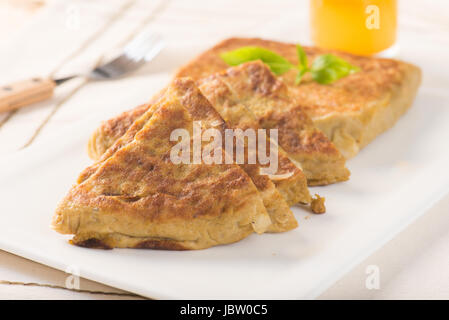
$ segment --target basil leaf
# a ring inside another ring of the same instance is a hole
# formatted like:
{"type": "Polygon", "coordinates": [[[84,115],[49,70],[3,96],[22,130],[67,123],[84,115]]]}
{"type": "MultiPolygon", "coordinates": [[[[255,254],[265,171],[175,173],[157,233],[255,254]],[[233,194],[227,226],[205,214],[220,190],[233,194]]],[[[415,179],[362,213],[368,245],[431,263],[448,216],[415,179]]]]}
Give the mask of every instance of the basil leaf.
{"type": "Polygon", "coordinates": [[[297,50],[298,60],[299,61],[298,66],[301,69],[307,69],[308,65],[307,56],[305,52],[302,47],[298,44],[296,46],[297,50]]]}
{"type": "Polygon", "coordinates": [[[298,73],[296,76],[295,80],[295,84],[297,85],[301,82],[302,78],[302,76],[309,70],[306,68],[302,68],[298,73]]]}
{"type": "Polygon", "coordinates": [[[312,79],[321,84],[328,84],[355,72],[359,71],[359,68],[338,57],[331,54],[325,54],[316,58],[312,64],[311,68],[308,67],[307,55],[301,46],[296,44],[298,59],[298,66],[292,64],[285,58],[269,50],[259,47],[252,46],[242,47],[232,51],[225,52],[220,54],[221,58],[229,65],[236,66],[246,62],[260,60],[267,64],[271,71],[277,75],[281,75],[293,68],[298,72],[295,79],[295,83],[299,84],[303,76],[306,72],[311,72],[312,79]]]}
{"type": "Polygon", "coordinates": [[[295,79],[295,84],[298,85],[301,81],[302,77],[308,70],[308,65],[307,56],[305,52],[302,47],[298,44],[296,45],[298,60],[298,67],[297,65],[298,73],[295,79]]]}
{"type": "Polygon", "coordinates": [[[338,57],[331,54],[325,54],[316,58],[312,64],[310,71],[313,79],[317,82],[321,84],[328,84],[348,75],[356,72],[360,70],[358,67],[352,65],[346,61],[338,57]]]}
{"type": "Polygon", "coordinates": [[[220,55],[223,60],[229,65],[234,66],[250,61],[260,60],[269,66],[272,72],[276,74],[276,75],[280,75],[288,71],[294,67],[288,60],[277,54],[264,48],[248,46],[249,47],[242,47],[233,51],[225,52],[220,55]]]}

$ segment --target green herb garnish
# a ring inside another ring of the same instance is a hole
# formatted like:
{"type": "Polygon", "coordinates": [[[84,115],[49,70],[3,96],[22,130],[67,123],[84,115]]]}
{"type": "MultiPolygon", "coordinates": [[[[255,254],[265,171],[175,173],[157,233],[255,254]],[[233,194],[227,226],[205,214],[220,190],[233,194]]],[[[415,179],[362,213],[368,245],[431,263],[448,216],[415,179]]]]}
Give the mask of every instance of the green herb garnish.
{"type": "Polygon", "coordinates": [[[296,69],[298,73],[295,80],[295,84],[299,84],[303,76],[306,72],[310,72],[313,80],[321,84],[328,84],[355,72],[359,71],[358,67],[352,65],[343,59],[331,54],[325,54],[317,57],[309,69],[308,64],[307,57],[302,47],[298,43],[297,47],[298,65],[293,64],[283,57],[269,50],[259,47],[250,46],[244,47],[231,51],[223,53],[219,56],[230,66],[234,66],[251,61],[260,60],[269,66],[272,72],[277,75],[281,75],[292,69],[296,69]]]}
{"type": "Polygon", "coordinates": [[[269,50],[263,48],[257,47],[249,47],[242,47],[238,49],[232,51],[226,52],[221,54],[221,58],[228,64],[232,66],[235,66],[249,61],[260,60],[266,64],[270,67],[271,71],[277,75],[280,75],[290,70],[293,65],[287,60],[281,56],[269,50]]]}
{"type": "Polygon", "coordinates": [[[356,72],[360,70],[358,67],[352,65],[346,61],[336,56],[329,54],[325,54],[316,58],[312,64],[310,71],[313,79],[317,82],[323,84],[328,84],[348,75],[356,72]]]}
{"type": "Polygon", "coordinates": [[[295,84],[299,84],[301,80],[303,75],[308,71],[309,71],[308,66],[307,56],[305,52],[302,47],[298,44],[296,46],[298,58],[298,65],[297,67],[299,72],[298,73],[295,80],[295,84]]]}

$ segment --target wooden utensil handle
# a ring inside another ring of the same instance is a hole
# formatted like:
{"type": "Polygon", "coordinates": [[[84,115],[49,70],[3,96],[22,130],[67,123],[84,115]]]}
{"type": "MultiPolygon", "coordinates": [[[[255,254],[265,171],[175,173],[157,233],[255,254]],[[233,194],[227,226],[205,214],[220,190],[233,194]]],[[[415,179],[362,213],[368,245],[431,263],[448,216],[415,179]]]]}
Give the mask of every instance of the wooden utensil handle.
{"type": "Polygon", "coordinates": [[[0,86],[0,112],[10,111],[16,109],[41,101],[48,99],[53,95],[53,92],[56,85],[54,81],[50,79],[35,78],[26,80],[7,85],[0,86]]]}

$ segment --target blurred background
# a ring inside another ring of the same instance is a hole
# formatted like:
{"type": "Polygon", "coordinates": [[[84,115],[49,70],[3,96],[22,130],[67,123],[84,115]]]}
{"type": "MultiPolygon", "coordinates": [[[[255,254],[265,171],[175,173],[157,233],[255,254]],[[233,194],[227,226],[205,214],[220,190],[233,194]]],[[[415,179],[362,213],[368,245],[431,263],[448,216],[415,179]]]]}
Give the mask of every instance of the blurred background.
{"type": "Polygon", "coordinates": [[[19,30],[30,18],[46,4],[47,4],[53,0],[0,0],[0,33],[1,39],[7,40],[9,38],[14,36],[15,32],[19,30]]]}

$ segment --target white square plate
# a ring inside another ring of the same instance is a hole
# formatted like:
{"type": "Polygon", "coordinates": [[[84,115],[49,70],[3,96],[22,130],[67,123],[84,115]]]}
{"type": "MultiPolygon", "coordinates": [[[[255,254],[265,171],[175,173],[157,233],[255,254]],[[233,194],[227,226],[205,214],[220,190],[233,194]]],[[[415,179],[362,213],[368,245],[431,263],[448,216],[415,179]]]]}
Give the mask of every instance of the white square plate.
{"type": "MultiPolygon", "coordinates": [[[[413,106],[392,129],[379,137],[347,164],[352,173],[350,181],[310,190],[326,197],[327,213],[323,215],[312,215],[299,208],[293,209],[301,225],[295,230],[282,234],[253,235],[238,243],[199,251],[176,252],[132,249],[92,250],[68,245],[66,237],[51,230],[49,226],[54,209],[82,169],[90,163],[86,153],[86,145],[89,135],[98,124],[99,116],[66,129],[56,136],[43,139],[27,149],[0,160],[0,248],[61,270],[78,270],[83,277],[153,298],[252,298],[315,298],[348,271],[422,214],[449,191],[449,93],[445,90],[448,80],[446,69],[428,60],[424,44],[406,56],[424,69],[425,80],[413,106]]],[[[125,106],[122,99],[115,99],[112,93],[109,107],[117,111],[125,106]]],[[[148,92],[142,92],[142,101],[149,97],[148,92]]]]}

